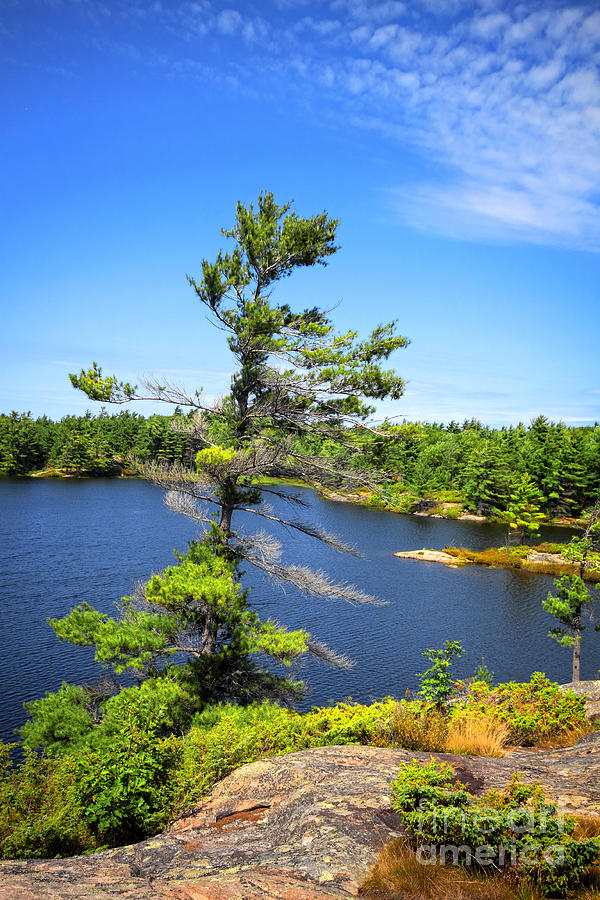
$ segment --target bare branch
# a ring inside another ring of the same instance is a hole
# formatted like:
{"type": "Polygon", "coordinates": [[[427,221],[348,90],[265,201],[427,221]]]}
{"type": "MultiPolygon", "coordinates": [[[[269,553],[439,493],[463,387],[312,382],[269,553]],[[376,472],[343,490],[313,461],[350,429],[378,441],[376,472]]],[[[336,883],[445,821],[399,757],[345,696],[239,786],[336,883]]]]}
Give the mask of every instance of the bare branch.
{"type": "Polygon", "coordinates": [[[315,596],[327,600],[342,599],[354,605],[367,604],[378,606],[384,606],[388,603],[366,593],[354,586],[347,583],[336,583],[322,570],[312,570],[305,566],[287,565],[282,565],[268,559],[252,555],[248,550],[240,549],[239,553],[246,561],[263,571],[273,579],[290,584],[295,587],[306,596],[315,596]]]}
{"type": "Polygon", "coordinates": [[[147,393],[134,393],[130,395],[110,397],[110,402],[120,404],[132,401],[158,401],[180,406],[185,406],[208,412],[214,412],[213,406],[205,403],[201,400],[201,391],[195,391],[193,395],[188,394],[184,389],[177,385],[159,381],[155,376],[141,378],[141,385],[146,389],[147,393]]]}
{"type": "Polygon", "coordinates": [[[203,413],[197,412],[192,419],[181,417],[174,417],[169,424],[169,429],[176,433],[187,435],[192,441],[212,447],[219,446],[209,439],[209,425],[205,420],[203,413]]]}
{"type": "Polygon", "coordinates": [[[330,665],[339,667],[348,670],[356,667],[356,661],[345,655],[334,650],[324,643],[318,640],[311,639],[308,643],[308,652],[315,657],[330,665]]]}
{"type": "Polygon", "coordinates": [[[263,530],[248,536],[239,533],[235,534],[237,539],[234,545],[236,551],[250,562],[254,559],[258,560],[263,564],[270,564],[278,562],[281,556],[282,549],[282,545],[274,536],[263,530]]]}
{"type": "Polygon", "coordinates": [[[305,499],[298,495],[285,492],[276,488],[263,486],[261,483],[260,488],[261,494],[268,494],[276,497],[289,505],[294,505],[305,508],[309,508],[309,505],[305,499]]]}
{"type": "Polygon", "coordinates": [[[140,473],[148,480],[155,484],[168,490],[174,490],[186,493],[198,500],[219,505],[213,496],[207,492],[214,486],[215,480],[205,472],[197,472],[178,464],[165,465],[154,462],[138,462],[136,464],[140,473]]]}
{"type": "Polygon", "coordinates": [[[166,493],[164,501],[167,508],[173,512],[183,515],[195,521],[205,524],[211,524],[212,519],[201,510],[196,500],[188,494],[178,491],[171,490],[166,493]]]}
{"type": "Polygon", "coordinates": [[[295,520],[286,520],[273,514],[267,513],[265,507],[254,509],[248,507],[236,506],[236,509],[276,522],[283,526],[300,532],[309,536],[317,539],[336,550],[347,553],[360,558],[361,554],[356,548],[340,539],[338,536],[328,532],[318,526],[315,526],[295,520]]]}

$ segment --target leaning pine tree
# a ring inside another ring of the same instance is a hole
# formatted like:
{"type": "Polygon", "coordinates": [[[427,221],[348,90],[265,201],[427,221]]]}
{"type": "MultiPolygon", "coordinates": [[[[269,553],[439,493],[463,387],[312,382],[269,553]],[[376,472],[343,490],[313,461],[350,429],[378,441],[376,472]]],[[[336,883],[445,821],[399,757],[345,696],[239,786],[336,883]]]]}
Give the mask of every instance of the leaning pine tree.
{"type": "MultiPolygon", "coordinates": [[[[582,633],[585,629],[584,621],[585,613],[598,598],[597,593],[587,587],[585,579],[592,573],[598,573],[600,569],[600,501],[597,501],[590,513],[584,533],[580,538],[573,537],[563,550],[563,555],[566,561],[578,568],[576,574],[564,574],[554,580],[556,595],[549,592],[546,600],[542,602],[544,609],[555,617],[560,625],[549,630],[549,636],[561,645],[572,647],[572,682],[580,682],[582,633]]],[[[596,630],[600,630],[600,626],[596,626],[596,630]]]]}
{"type": "Polygon", "coordinates": [[[277,515],[267,502],[270,494],[302,507],[302,500],[272,485],[257,487],[257,478],[286,477],[327,487],[367,484],[375,477],[356,468],[356,429],[365,429],[374,409],[367,401],[401,397],[404,381],[379,364],[409,341],[395,333],[395,323],[378,326],[367,339],[359,340],[355,331],[336,333],[327,313],[315,307],[296,312],[273,299],[274,286],[300,268],[323,264],[337,249],[335,239],[338,222],[324,213],[303,219],[287,204],[277,205],[271,193],[260,194],[256,208],[238,203],[233,227],[221,233],[234,243],[231,252],[220,252],[214,262],[203,261],[200,279],[188,279],[216,328],[225,333],[235,364],[229,395],[213,404],[206,401],[201,391],[190,395],[177,386],[146,379],[141,388],[104,376],[98,365],[69,378],[93,400],[116,403],[145,399],[175,404],[196,411],[185,426],[196,449],[196,468],[145,466],[144,475],[167,489],[166,505],[203,525],[204,535],[177,564],[149,581],[138,597],[125,599],[119,619],[108,619],[86,605],[78,607],[66,618],[52,623],[60,638],[77,643],[95,645],[98,658],[120,670],[131,667],[146,676],[173,671],[171,655],[184,651],[189,662],[178,669],[196,693],[198,703],[219,699],[294,695],[299,686],[261,670],[250,661],[252,652],[267,653],[287,664],[304,651],[345,666],[349,661],[303,631],[289,632],[270,621],[262,622],[250,608],[239,581],[239,564],[244,561],[314,597],[364,603],[375,600],[351,585],[335,583],[324,572],[282,562],[280,543],[264,530],[249,536],[236,529],[236,514],[241,512],[304,533],[340,550],[352,550],[334,536],[295,517],[277,515]],[[308,452],[316,440],[328,448],[327,454],[308,452]]]}

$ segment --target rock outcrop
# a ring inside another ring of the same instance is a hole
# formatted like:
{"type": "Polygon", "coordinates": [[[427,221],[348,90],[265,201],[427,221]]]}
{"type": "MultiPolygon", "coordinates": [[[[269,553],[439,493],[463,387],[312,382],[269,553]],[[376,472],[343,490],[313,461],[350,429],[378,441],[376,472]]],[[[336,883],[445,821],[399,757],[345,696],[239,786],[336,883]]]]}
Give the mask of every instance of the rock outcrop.
{"type": "Polygon", "coordinates": [[[560,685],[561,690],[565,691],[569,690],[579,696],[585,697],[586,701],[586,716],[589,720],[594,721],[600,720],[600,680],[595,681],[591,680],[585,680],[577,682],[570,682],[566,684],[560,685]]]}
{"type": "Polygon", "coordinates": [[[600,815],[600,744],[546,752],[520,751],[501,759],[430,754],[356,746],[330,747],[296,752],[244,766],[218,784],[203,803],[161,835],[131,846],[71,859],[43,861],[5,861],[0,864],[0,900],[64,900],[89,896],[99,900],[168,900],[220,900],[272,898],[283,900],[319,900],[352,896],[384,843],[398,834],[399,818],[389,807],[389,785],[400,764],[413,758],[428,760],[432,755],[452,763],[458,778],[477,794],[506,784],[514,771],[520,771],[525,781],[540,781],[568,812],[600,815]]]}
{"type": "Polygon", "coordinates": [[[443,551],[428,549],[424,549],[419,550],[405,551],[398,551],[393,553],[394,556],[401,558],[414,559],[422,561],[436,562],[444,564],[451,568],[458,568],[457,558],[443,551]]]}

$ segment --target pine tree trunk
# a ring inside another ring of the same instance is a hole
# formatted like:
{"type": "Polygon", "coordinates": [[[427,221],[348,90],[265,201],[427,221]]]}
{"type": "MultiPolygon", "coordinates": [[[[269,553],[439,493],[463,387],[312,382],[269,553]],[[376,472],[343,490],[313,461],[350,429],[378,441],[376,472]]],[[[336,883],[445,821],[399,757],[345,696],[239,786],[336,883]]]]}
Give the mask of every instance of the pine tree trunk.
{"type": "Polygon", "coordinates": [[[231,529],[231,523],[232,519],[233,507],[227,506],[222,506],[221,511],[221,515],[219,525],[220,528],[224,534],[224,535],[229,536],[231,529]]]}
{"type": "Polygon", "coordinates": [[[212,615],[207,614],[202,635],[202,654],[209,655],[214,653],[216,648],[217,634],[217,625],[216,621],[212,615]]]}
{"type": "MultiPolygon", "coordinates": [[[[217,641],[218,624],[216,618],[209,612],[207,612],[201,639],[201,651],[203,655],[209,655],[214,653],[216,649],[217,641]]],[[[221,515],[219,525],[224,535],[223,550],[222,552],[227,553],[227,540],[230,534],[233,507],[225,504],[221,509],[221,515]]]]}
{"type": "Polygon", "coordinates": [[[572,664],[572,681],[578,683],[580,679],[581,638],[582,626],[581,617],[581,604],[577,609],[573,619],[574,625],[574,638],[572,664]]]}
{"type": "MultiPolygon", "coordinates": [[[[580,682],[581,639],[582,631],[582,607],[580,603],[576,608],[573,617],[573,624],[574,638],[572,662],[572,682],[580,682]]],[[[587,557],[587,550],[585,550],[579,564],[579,576],[583,583],[585,572],[585,565],[587,557]]],[[[592,520],[591,518],[585,533],[585,537],[588,537],[592,520]]]]}

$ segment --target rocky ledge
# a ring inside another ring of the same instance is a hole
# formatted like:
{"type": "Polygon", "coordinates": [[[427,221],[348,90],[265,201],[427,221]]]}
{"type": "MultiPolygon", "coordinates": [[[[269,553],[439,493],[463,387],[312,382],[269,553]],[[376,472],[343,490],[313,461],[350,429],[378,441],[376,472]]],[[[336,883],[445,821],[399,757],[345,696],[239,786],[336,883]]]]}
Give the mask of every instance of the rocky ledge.
{"type": "Polygon", "coordinates": [[[585,697],[586,705],[586,717],[591,721],[596,722],[600,720],[600,680],[583,680],[585,681],[571,682],[560,685],[561,690],[566,691],[570,691],[579,696],[585,697]]]}
{"type": "Polygon", "coordinates": [[[442,563],[451,568],[459,568],[457,558],[443,551],[424,548],[420,550],[402,551],[393,552],[393,555],[400,558],[413,559],[417,560],[442,563]]]}
{"type": "Polygon", "coordinates": [[[0,864],[0,900],[57,900],[87,897],[128,900],[220,900],[272,898],[283,900],[318,900],[353,896],[382,845],[398,834],[399,820],[389,807],[389,785],[400,764],[413,758],[428,760],[432,755],[453,764],[458,778],[477,794],[506,784],[514,771],[520,771],[525,781],[540,781],[565,811],[600,816],[600,743],[585,743],[570,749],[544,752],[520,751],[501,759],[431,754],[356,746],[330,747],[297,752],[243,766],[217,785],[203,803],[161,835],[135,845],[71,859],[43,861],[5,861],[0,864]]]}
{"type": "MultiPolygon", "coordinates": [[[[488,548],[500,551],[492,565],[485,558],[478,558],[483,556],[484,551],[467,551],[475,553],[475,558],[469,558],[465,556],[457,556],[446,551],[423,548],[418,550],[400,551],[394,552],[393,555],[400,558],[440,563],[454,569],[467,565],[477,565],[485,567],[515,569],[532,573],[547,574],[554,574],[557,569],[569,573],[574,571],[573,565],[567,562],[560,553],[540,552],[532,548],[523,559],[514,562],[507,556],[502,556],[503,548],[488,548]]],[[[595,577],[592,571],[587,569],[583,579],[593,581],[595,577]]]]}

